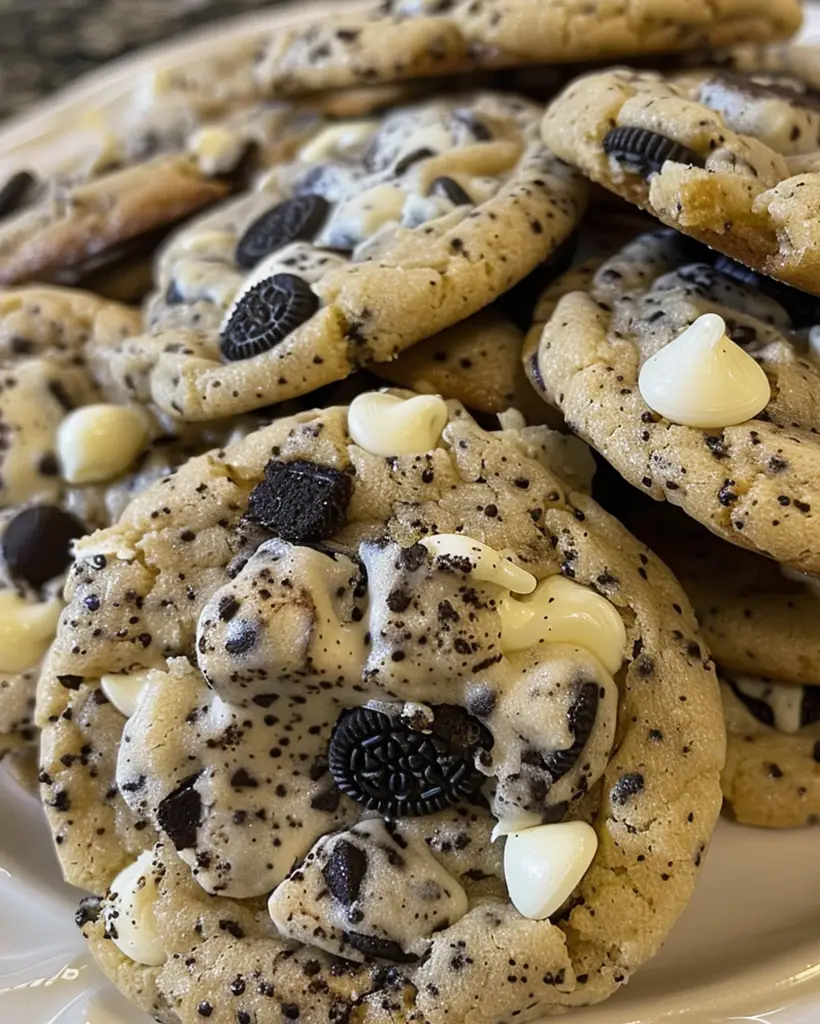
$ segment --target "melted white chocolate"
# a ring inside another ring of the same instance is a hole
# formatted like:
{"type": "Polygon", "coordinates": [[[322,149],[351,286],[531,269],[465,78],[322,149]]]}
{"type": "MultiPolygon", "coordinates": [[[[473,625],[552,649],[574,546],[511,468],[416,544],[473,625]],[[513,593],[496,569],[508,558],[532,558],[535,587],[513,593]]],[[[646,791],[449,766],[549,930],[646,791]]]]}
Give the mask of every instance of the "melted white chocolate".
{"type": "Polygon", "coordinates": [[[717,314],[703,314],[674,340],[648,359],[641,369],[638,382],[641,395],[651,409],[675,423],[698,428],[715,428],[732,426],[749,420],[765,408],[772,396],[769,382],[759,364],[726,335],[726,324],[717,314]]]}
{"type": "Polygon", "coordinates": [[[512,903],[523,916],[535,920],[542,920],[555,913],[569,897],[586,873],[597,851],[598,841],[596,831],[583,820],[538,826],[509,835],[506,840],[504,855],[505,878],[512,903]]]}
{"type": "Polygon", "coordinates": [[[0,673],[17,673],[33,668],[41,661],[54,637],[63,605],[57,597],[45,602],[28,602],[14,590],[1,590],[0,595],[0,673]]]}
{"type": "Polygon", "coordinates": [[[345,122],[327,127],[302,146],[298,158],[307,163],[320,163],[329,157],[349,154],[351,151],[360,149],[370,138],[378,127],[378,121],[365,119],[345,122]]]}
{"type": "Polygon", "coordinates": [[[420,395],[405,399],[381,392],[369,392],[355,397],[348,410],[348,430],[353,441],[370,454],[386,457],[395,455],[422,454],[437,447],[448,420],[448,411],[445,401],[438,395],[420,395]]]}
{"type": "Polygon", "coordinates": [[[526,649],[544,643],[570,643],[581,647],[595,655],[611,674],[615,674],[622,664],[626,641],[625,629],[620,615],[611,603],[593,591],[561,576],[553,576],[541,582],[530,596],[523,599],[510,598],[501,602],[499,608],[502,621],[501,647],[507,653],[526,649]]]}
{"type": "Polygon", "coordinates": [[[158,670],[143,670],[130,673],[107,674],[101,677],[101,687],[104,694],[117,710],[128,719],[136,712],[141,698],[150,684],[153,677],[160,675],[166,675],[158,670]]]}
{"type": "Polygon", "coordinates": [[[476,580],[493,583],[514,593],[523,594],[532,593],[536,588],[536,578],[526,570],[517,565],[492,548],[472,538],[458,534],[440,534],[421,539],[420,543],[425,546],[434,558],[455,558],[468,560],[471,564],[471,574],[476,580]]]}
{"type": "Polygon", "coordinates": [[[738,690],[747,696],[764,702],[770,707],[774,720],[774,726],[777,731],[787,734],[795,734],[800,730],[803,695],[803,687],[799,685],[789,685],[755,677],[735,677],[734,682],[738,690]]]}

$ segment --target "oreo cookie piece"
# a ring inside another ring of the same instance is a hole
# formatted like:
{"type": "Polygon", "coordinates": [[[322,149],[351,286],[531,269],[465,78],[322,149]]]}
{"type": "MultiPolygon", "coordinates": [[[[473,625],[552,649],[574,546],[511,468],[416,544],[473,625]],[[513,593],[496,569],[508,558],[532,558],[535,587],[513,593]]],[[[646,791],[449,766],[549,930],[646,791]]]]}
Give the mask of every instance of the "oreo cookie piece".
{"type": "Polygon", "coordinates": [[[251,492],[247,517],[284,540],[299,544],[322,541],[338,533],[347,522],[347,509],[353,493],[353,482],[350,475],[334,468],[300,460],[289,462],[271,459],[266,466],[264,479],[251,492]]]}
{"type": "Polygon", "coordinates": [[[642,128],[631,126],[619,126],[608,131],[604,137],[602,145],[605,152],[632,172],[647,178],[650,174],[660,172],[665,162],[669,161],[703,168],[705,161],[701,156],[683,145],[658,133],[642,128]]]}
{"type": "Polygon", "coordinates": [[[759,273],[724,255],[717,254],[714,261],[714,267],[718,272],[736,282],[750,288],[754,288],[775,301],[785,310],[795,328],[811,327],[820,324],[820,298],[759,273]]]}
{"type": "Polygon", "coordinates": [[[474,766],[475,753],[492,747],[492,737],[482,725],[457,706],[441,705],[435,708],[431,732],[416,731],[398,719],[369,708],[359,708],[342,713],[332,735],[329,750],[329,769],[338,788],[349,797],[367,808],[387,815],[415,817],[435,813],[455,803],[471,798],[480,788],[485,779],[474,766]]]}
{"type": "Polygon", "coordinates": [[[367,957],[386,960],[398,963],[416,963],[419,959],[418,955],[406,952],[396,941],[354,932],[349,932],[344,934],[346,940],[351,947],[362,953],[367,957]]]}
{"type": "Polygon", "coordinates": [[[296,275],[281,273],[258,283],[244,295],[231,316],[220,337],[222,355],[229,361],[243,360],[271,350],[294,330],[310,319],[319,307],[319,300],[308,284],[296,275]]]}
{"type": "Polygon", "coordinates": [[[474,205],[472,198],[469,195],[455,179],[445,176],[440,176],[433,181],[429,191],[431,195],[439,194],[444,196],[457,206],[466,205],[474,205]]]}
{"type": "Polygon", "coordinates": [[[24,582],[35,589],[64,572],[72,562],[71,541],[84,535],[87,531],[85,524],[77,517],[55,505],[44,504],[31,506],[23,510],[10,520],[3,533],[0,545],[7,569],[12,579],[24,582]]]}
{"type": "Polygon", "coordinates": [[[326,220],[330,207],[326,199],[316,193],[302,193],[278,204],[255,219],[239,239],[236,250],[236,262],[241,269],[250,270],[269,254],[295,241],[312,239],[326,220]]]}
{"type": "MultiPolygon", "coordinates": [[[[746,707],[756,719],[773,729],[777,729],[777,722],[773,706],[763,697],[755,697],[745,692],[732,680],[727,680],[730,687],[735,695],[746,707]]],[[[820,720],[820,687],[812,686],[801,687],[803,692],[800,709],[800,728],[804,728],[820,720]]],[[[773,686],[782,686],[787,684],[772,683],[773,686]]]]}
{"type": "Polygon", "coordinates": [[[156,813],[158,824],[171,840],[177,850],[190,849],[196,847],[197,831],[200,823],[202,811],[202,802],[200,794],[194,787],[201,773],[197,772],[181,781],[178,786],[159,803],[156,813]]]}
{"type": "Polygon", "coordinates": [[[556,751],[542,758],[543,765],[556,781],[564,776],[575,766],[589,739],[595,723],[599,701],[599,691],[598,684],[591,682],[582,685],[579,693],[568,713],[569,728],[574,738],[571,746],[563,750],[556,751]]]}
{"type": "Polygon", "coordinates": [[[0,189],[0,217],[8,215],[21,207],[26,201],[28,195],[36,181],[34,175],[27,171],[20,171],[11,176],[0,189]]]}
{"type": "Polygon", "coordinates": [[[368,867],[367,856],[363,851],[348,841],[342,839],[334,845],[323,871],[323,875],[328,888],[334,898],[345,906],[351,906],[358,897],[368,867]]]}

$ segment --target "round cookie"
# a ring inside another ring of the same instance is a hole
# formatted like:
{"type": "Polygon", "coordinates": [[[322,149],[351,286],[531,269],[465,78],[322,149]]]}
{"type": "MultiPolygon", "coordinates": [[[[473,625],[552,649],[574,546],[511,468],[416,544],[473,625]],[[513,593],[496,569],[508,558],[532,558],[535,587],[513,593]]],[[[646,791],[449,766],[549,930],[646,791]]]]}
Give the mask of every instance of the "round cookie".
{"type": "Polygon", "coordinates": [[[721,776],[726,810],[740,823],[777,828],[791,828],[814,824],[820,819],[820,645],[817,628],[820,599],[817,579],[784,574],[774,562],[720,541],[672,506],[657,507],[604,474],[596,480],[595,494],[673,569],[693,605],[706,644],[715,661],[723,695],[727,726],[727,763],[721,776]]]}
{"type": "Polygon", "coordinates": [[[561,157],[579,167],[588,177],[655,215],[658,219],[756,270],[810,292],[818,292],[820,245],[814,233],[820,186],[820,102],[813,82],[796,78],[808,63],[806,48],[799,48],[791,60],[780,51],[736,54],[728,60],[745,70],[707,69],[665,77],[658,73],[615,68],[576,80],[548,108],[541,128],[545,141],[561,157]],[[756,60],[761,70],[752,70],[756,60]]]}
{"type": "Polygon", "coordinates": [[[42,286],[5,291],[0,296],[0,620],[0,748],[19,747],[35,740],[33,717],[35,688],[41,661],[56,631],[66,570],[70,563],[72,541],[116,519],[131,497],[182,460],[208,446],[209,437],[188,430],[185,437],[146,411],[110,405],[95,385],[83,360],[83,348],[90,338],[102,348],[138,330],[142,319],[136,311],[81,291],[42,286]]]}
{"type": "Polygon", "coordinates": [[[116,525],[82,542],[67,588],[69,603],[38,692],[42,794],[67,879],[96,894],[82,903],[77,919],[106,972],[130,998],[163,1022],[318,1019],[384,1020],[395,1013],[435,1022],[524,1019],[605,998],[658,948],[691,892],[718,811],[724,739],[716,681],[687,602],[667,569],[587,496],[569,490],[548,466],[551,435],[543,426],[486,433],[455,403],[405,393],[364,394],[351,405],[278,420],[226,449],[195,459],[133,500],[116,525]],[[551,910],[518,912],[509,899],[526,902],[519,870],[543,835],[589,848],[579,872],[576,845],[571,880],[551,910]]]}
{"type": "Polygon", "coordinates": [[[820,546],[817,429],[820,425],[816,397],[820,392],[820,371],[806,356],[806,328],[815,322],[816,299],[764,279],[748,281],[742,269],[675,233],[665,230],[637,238],[599,267],[586,291],[571,291],[578,279],[570,279],[547,324],[535,324],[524,355],[531,380],[562,412],[570,427],[596,448],[630,483],[651,497],[677,505],[720,537],[806,572],[820,573],[820,546]],[[722,316],[737,359],[749,353],[766,374],[772,396],[759,414],[736,425],[703,429],[674,422],[653,411],[643,397],[637,380],[644,365],[706,312],[722,316]],[[537,346],[537,367],[530,355],[537,346]]]}
{"type": "Polygon", "coordinates": [[[413,344],[470,316],[525,277],[568,236],[583,210],[585,191],[581,176],[553,157],[537,139],[539,107],[513,96],[482,94],[442,99],[393,111],[380,119],[333,125],[303,147],[297,160],[274,169],[253,192],[186,227],[171,242],[158,261],[157,294],[147,313],[151,333],[125,342],[116,353],[94,360],[99,377],[128,396],[151,400],[179,419],[200,420],[227,416],[296,397],[345,376],[366,362],[391,360],[413,344]]]}

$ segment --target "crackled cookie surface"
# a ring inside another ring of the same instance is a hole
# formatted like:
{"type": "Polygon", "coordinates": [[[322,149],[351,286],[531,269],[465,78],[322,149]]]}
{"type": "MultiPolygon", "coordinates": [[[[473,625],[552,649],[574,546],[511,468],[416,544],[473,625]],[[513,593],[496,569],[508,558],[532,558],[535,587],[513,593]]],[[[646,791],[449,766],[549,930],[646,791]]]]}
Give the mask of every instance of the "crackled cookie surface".
{"type": "MultiPolygon", "coordinates": [[[[672,232],[663,231],[639,237],[598,268],[585,290],[577,292],[578,277],[570,277],[545,326],[536,324],[527,349],[531,379],[562,412],[573,429],[599,450],[628,481],[651,497],[677,505],[722,538],[807,572],[820,572],[820,531],[818,527],[817,400],[820,372],[809,356],[807,335],[817,313],[814,297],[757,276],[672,232]]],[[[551,291],[551,303],[562,286],[560,281],[551,291]]]]}
{"type": "Polygon", "coordinates": [[[534,1019],[548,1010],[602,1000],[655,951],[688,899],[719,808],[724,742],[716,680],[686,599],[664,566],[582,492],[570,492],[549,467],[553,436],[542,426],[486,433],[453,401],[389,392],[362,394],[350,405],[276,421],[243,440],[190,462],[134,499],[117,524],[81,542],[67,588],[68,604],[40,686],[41,789],[67,879],[94,892],[77,917],[104,969],[135,1002],[165,1022],[312,1019],[383,1019],[388,1006],[429,1021],[534,1019]]]}
{"type": "Polygon", "coordinates": [[[469,316],[515,285],[548,256],[572,230],[582,211],[586,193],[579,175],[552,156],[538,140],[539,107],[519,98],[486,93],[452,97],[392,111],[382,118],[336,123],[304,145],[295,161],[276,167],[253,191],[182,230],[158,259],[158,291],[148,310],[149,333],[122,344],[118,353],[98,361],[98,372],[128,395],[151,399],[174,416],[192,420],[212,419],[286,400],[342,378],[367,361],[389,361],[414,344],[469,316]]]}
{"type": "Polygon", "coordinates": [[[6,291],[0,297],[0,600],[0,750],[19,746],[34,740],[33,713],[35,687],[43,657],[54,636],[62,606],[61,595],[72,542],[96,528],[114,521],[132,496],[177,463],[208,446],[205,437],[181,437],[145,409],[108,403],[94,383],[82,356],[89,339],[104,349],[140,328],[138,312],[83,292],[43,286],[6,291]]]}
{"type": "Polygon", "coordinates": [[[738,53],[729,57],[730,68],[671,76],[620,69],[597,73],[574,82],[547,110],[541,131],[546,142],[558,155],[581,168],[589,177],[655,215],[659,219],[750,267],[816,294],[820,249],[814,228],[820,194],[820,109],[809,49],[801,46],[791,56],[781,50],[738,53]]]}

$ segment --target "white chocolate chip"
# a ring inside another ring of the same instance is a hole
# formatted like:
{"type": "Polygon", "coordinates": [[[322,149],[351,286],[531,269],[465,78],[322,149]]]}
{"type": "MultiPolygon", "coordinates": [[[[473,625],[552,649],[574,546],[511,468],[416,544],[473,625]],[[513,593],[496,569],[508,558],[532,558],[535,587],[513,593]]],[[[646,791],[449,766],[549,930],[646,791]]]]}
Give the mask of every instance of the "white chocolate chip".
{"type": "Polygon", "coordinates": [[[542,821],[541,815],[525,811],[519,811],[513,814],[507,815],[498,820],[491,833],[491,842],[495,842],[499,838],[529,829],[540,825],[542,821]]]}
{"type": "Polygon", "coordinates": [[[154,906],[158,896],[157,877],[153,864],[154,853],[146,850],[134,862],[119,873],[109,888],[109,901],[104,911],[108,932],[117,948],[132,961],[148,966],[159,966],[166,962],[167,957],[159,938],[154,906]]]}
{"type": "Polygon", "coordinates": [[[132,407],[101,403],[81,407],[68,415],[60,426],[57,436],[57,451],[64,479],[71,484],[84,484],[108,481],[126,471],[145,446],[148,436],[148,420],[142,411],[132,407]]]}
{"type": "Polygon", "coordinates": [[[782,684],[764,678],[739,676],[733,678],[736,687],[742,694],[765,703],[772,710],[775,730],[787,734],[794,734],[800,731],[802,722],[803,687],[799,685],[782,684]]]}
{"type": "Polygon", "coordinates": [[[582,821],[574,821],[539,826],[509,835],[506,840],[504,855],[505,878],[512,903],[525,918],[542,921],[558,910],[581,881],[593,860],[598,846],[597,834],[590,825],[582,821]]]}
{"type": "Polygon", "coordinates": [[[501,430],[520,432],[526,428],[526,420],[521,412],[514,408],[510,408],[505,411],[498,414],[498,418],[501,430]]]}
{"type": "Polygon", "coordinates": [[[541,582],[529,598],[503,600],[499,606],[502,623],[501,646],[505,653],[524,650],[542,643],[569,643],[579,646],[592,653],[612,675],[621,668],[626,642],[626,632],[621,616],[610,602],[590,589],[561,576],[553,576],[541,582]]]}
{"type": "Polygon", "coordinates": [[[494,549],[472,538],[457,534],[440,534],[425,538],[420,541],[428,550],[434,558],[446,557],[462,559],[467,559],[472,565],[471,573],[476,580],[494,583],[514,593],[529,594],[536,590],[537,580],[533,575],[504,556],[494,549]]]}
{"type": "Polygon", "coordinates": [[[103,675],[100,682],[103,693],[119,712],[128,718],[135,714],[140,700],[150,684],[154,676],[161,674],[158,670],[149,669],[135,672],[103,675]]]}
{"type": "Polygon", "coordinates": [[[55,635],[63,603],[58,597],[45,602],[32,602],[26,600],[13,590],[1,590],[0,595],[0,672],[7,673],[23,672],[36,666],[45,654],[55,635]]]}
{"type": "Polygon", "coordinates": [[[407,400],[381,392],[369,392],[356,397],[350,405],[348,413],[348,430],[354,442],[369,453],[378,456],[421,454],[436,448],[448,419],[448,409],[443,399],[437,395],[417,395],[407,400]]]}
{"type": "Polygon", "coordinates": [[[756,361],[726,335],[726,324],[717,314],[704,314],[671,342],[648,359],[641,369],[638,382],[641,395],[651,409],[675,423],[703,429],[726,427],[745,422],[763,410],[771,398],[771,389],[765,373],[756,361]]]}
{"type": "Polygon", "coordinates": [[[319,133],[302,147],[299,153],[299,159],[308,163],[319,163],[331,155],[343,155],[359,149],[368,141],[378,126],[378,122],[374,120],[359,120],[346,122],[328,127],[319,133]]]}
{"type": "Polygon", "coordinates": [[[235,167],[245,148],[246,141],[241,133],[218,126],[209,126],[201,128],[193,133],[188,142],[188,151],[196,160],[200,171],[208,177],[227,172],[235,167]]]}

